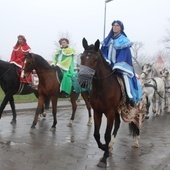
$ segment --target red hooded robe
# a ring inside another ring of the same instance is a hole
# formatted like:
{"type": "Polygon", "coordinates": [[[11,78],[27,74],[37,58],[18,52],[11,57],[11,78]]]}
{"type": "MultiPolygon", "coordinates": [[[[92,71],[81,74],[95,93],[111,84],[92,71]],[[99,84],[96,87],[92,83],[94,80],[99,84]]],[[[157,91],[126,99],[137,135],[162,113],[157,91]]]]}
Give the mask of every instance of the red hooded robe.
{"type": "MultiPolygon", "coordinates": [[[[24,60],[25,58],[24,53],[27,54],[25,53],[30,53],[28,52],[32,49],[27,45],[25,37],[21,35],[19,35],[18,38],[21,37],[22,37],[23,41],[23,43],[21,44],[19,44],[18,40],[16,44],[13,48],[12,55],[11,53],[11,58],[9,62],[12,63],[13,63],[19,67],[21,68],[21,72],[24,65],[24,60]]],[[[20,78],[20,80],[21,82],[30,83],[31,79],[29,76],[27,79],[20,78]]]]}

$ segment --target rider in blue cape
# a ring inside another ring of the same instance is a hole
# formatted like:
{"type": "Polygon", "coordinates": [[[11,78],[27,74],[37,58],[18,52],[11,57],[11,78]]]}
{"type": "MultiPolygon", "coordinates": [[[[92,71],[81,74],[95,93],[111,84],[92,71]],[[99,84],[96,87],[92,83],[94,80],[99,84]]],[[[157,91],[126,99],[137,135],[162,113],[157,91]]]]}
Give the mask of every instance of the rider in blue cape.
{"type": "Polygon", "coordinates": [[[130,48],[133,44],[128,38],[125,33],[124,30],[124,26],[122,22],[118,20],[116,20],[112,22],[112,27],[108,35],[104,40],[102,44],[101,50],[103,55],[106,60],[111,66],[114,71],[118,73],[122,74],[125,84],[127,94],[130,100],[134,103],[136,103],[140,101],[142,97],[142,91],[141,86],[135,75],[135,74],[132,61],[132,57],[131,53],[130,48]]]}

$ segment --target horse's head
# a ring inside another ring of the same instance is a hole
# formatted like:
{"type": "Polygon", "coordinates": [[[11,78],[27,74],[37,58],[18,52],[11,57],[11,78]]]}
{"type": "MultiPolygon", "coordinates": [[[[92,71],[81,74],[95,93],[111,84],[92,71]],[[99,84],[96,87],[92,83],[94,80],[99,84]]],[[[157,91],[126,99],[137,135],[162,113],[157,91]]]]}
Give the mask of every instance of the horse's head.
{"type": "Polygon", "coordinates": [[[163,68],[160,72],[160,74],[163,80],[166,80],[170,75],[169,70],[167,68],[163,68]]]}
{"type": "Polygon", "coordinates": [[[29,53],[25,55],[24,68],[23,67],[24,72],[24,76],[26,77],[35,69],[36,69],[35,59],[32,53],[29,53]]]}
{"type": "Polygon", "coordinates": [[[100,42],[98,39],[93,46],[93,44],[89,45],[88,44],[87,40],[84,38],[83,37],[82,43],[84,50],[84,51],[81,56],[81,65],[83,65],[95,70],[98,58],[99,52],[100,42]]]}
{"type": "Polygon", "coordinates": [[[143,79],[147,78],[149,75],[151,79],[151,75],[150,75],[152,71],[152,65],[150,64],[144,64],[142,67],[142,72],[140,77],[143,79]]]}
{"type": "Polygon", "coordinates": [[[81,64],[79,70],[79,81],[82,86],[82,87],[89,88],[90,85],[93,77],[95,73],[95,70],[97,66],[97,62],[99,59],[100,52],[99,48],[100,46],[100,42],[98,39],[94,44],[88,45],[87,39],[83,38],[82,43],[84,50],[84,51],[81,55],[81,64]]]}

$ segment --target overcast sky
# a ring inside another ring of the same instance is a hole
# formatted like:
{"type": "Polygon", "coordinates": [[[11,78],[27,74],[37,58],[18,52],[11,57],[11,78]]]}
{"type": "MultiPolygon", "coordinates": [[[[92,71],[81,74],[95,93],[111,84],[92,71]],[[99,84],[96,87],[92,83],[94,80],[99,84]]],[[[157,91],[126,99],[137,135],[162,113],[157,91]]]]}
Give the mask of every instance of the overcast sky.
{"type": "MultiPolygon", "coordinates": [[[[15,45],[18,35],[23,35],[26,37],[28,45],[32,48],[32,52],[42,55],[46,60],[53,60],[53,54],[56,48],[55,44],[61,36],[62,34],[70,36],[72,47],[73,45],[78,53],[83,52],[82,43],[82,38],[85,37],[90,44],[95,42],[98,38],[101,42],[103,40],[104,22],[104,12],[105,0],[0,0],[0,58],[4,60],[9,60],[13,46],[15,45]]],[[[139,41],[144,43],[146,54],[151,56],[163,48],[159,43],[166,34],[166,30],[170,25],[169,18],[170,20],[170,0],[114,0],[106,3],[106,36],[111,28],[111,24],[113,20],[121,20],[124,24],[125,32],[132,42],[139,41]]]]}

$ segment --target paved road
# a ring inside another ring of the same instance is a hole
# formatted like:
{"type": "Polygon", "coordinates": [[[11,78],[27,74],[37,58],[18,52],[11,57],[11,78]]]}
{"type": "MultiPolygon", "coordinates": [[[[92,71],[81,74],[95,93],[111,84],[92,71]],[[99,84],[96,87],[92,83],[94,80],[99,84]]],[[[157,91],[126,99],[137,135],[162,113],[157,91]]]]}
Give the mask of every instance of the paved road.
{"type": "MultiPolygon", "coordinates": [[[[10,125],[11,117],[10,113],[4,114],[0,122],[0,170],[98,170],[102,169],[96,166],[104,152],[98,149],[95,141],[93,137],[93,126],[89,127],[86,125],[88,120],[87,111],[83,105],[78,107],[75,121],[73,127],[70,128],[66,126],[70,116],[71,107],[60,107],[58,110],[58,122],[56,132],[49,131],[52,124],[52,119],[51,110],[47,110],[47,117],[43,119],[43,118],[38,122],[36,130],[32,133],[30,130],[34,114],[34,110],[21,112],[18,116],[16,125],[10,125]]],[[[140,148],[136,149],[132,149],[131,146],[133,139],[128,135],[127,124],[122,122],[113,151],[108,160],[108,165],[107,170],[170,170],[170,115],[165,113],[158,118],[150,117],[150,119],[144,122],[142,131],[141,133],[140,148]]],[[[104,116],[101,129],[101,134],[102,140],[105,127],[105,119],[104,116]]]]}

